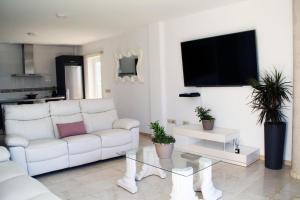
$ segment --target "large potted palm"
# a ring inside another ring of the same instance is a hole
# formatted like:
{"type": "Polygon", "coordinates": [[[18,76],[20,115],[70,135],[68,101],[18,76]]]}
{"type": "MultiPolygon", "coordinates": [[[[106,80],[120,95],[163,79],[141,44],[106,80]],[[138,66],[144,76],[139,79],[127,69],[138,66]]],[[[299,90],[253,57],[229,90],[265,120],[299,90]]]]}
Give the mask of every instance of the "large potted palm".
{"type": "Polygon", "coordinates": [[[290,82],[285,80],[287,79],[281,73],[275,69],[273,72],[267,73],[262,76],[260,81],[254,80],[249,81],[251,86],[252,86],[253,90],[251,95],[252,99],[250,103],[253,111],[258,111],[259,113],[258,123],[263,124],[264,122],[265,153],[265,166],[270,169],[282,169],[283,159],[284,147],[286,131],[286,117],[282,111],[285,106],[285,102],[289,102],[292,95],[290,82]]]}

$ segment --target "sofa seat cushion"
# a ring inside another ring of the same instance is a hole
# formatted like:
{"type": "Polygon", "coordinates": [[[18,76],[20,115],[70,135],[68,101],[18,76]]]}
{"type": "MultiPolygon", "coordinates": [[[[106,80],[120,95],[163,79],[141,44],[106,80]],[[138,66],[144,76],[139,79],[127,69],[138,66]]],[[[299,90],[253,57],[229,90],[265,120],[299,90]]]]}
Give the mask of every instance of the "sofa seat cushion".
{"type": "Polygon", "coordinates": [[[0,183],[4,181],[18,176],[25,175],[26,173],[16,162],[10,161],[6,161],[8,162],[4,162],[0,163],[0,183]]]}
{"type": "Polygon", "coordinates": [[[132,137],[130,131],[122,129],[106,129],[108,130],[104,130],[91,133],[100,137],[101,137],[102,146],[103,148],[107,148],[111,147],[124,145],[132,142],[132,137]]]}
{"type": "Polygon", "coordinates": [[[69,152],[70,155],[79,154],[93,151],[101,148],[101,142],[100,138],[94,135],[90,134],[83,134],[85,135],[81,135],[66,137],[61,140],[63,140],[67,143],[69,152]]]}
{"type": "Polygon", "coordinates": [[[28,200],[36,197],[44,193],[49,193],[49,190],[44,186],[36,180],[26,175],[21,175],[23,176],[19,176],[12,178],[0,183],[0,192],[1,196],[0,199],[3,200],[28,200]]]}
{"type": "Polygon", "coordinates": [[[40,139],[38,140],[34,140],[30,141],[29,145],[25,150],[26,152],[27,162],[32,162],[43,161],[57,158],[68,154],[68,149],[67,144],[64,140],[54,139],[40,139]]]}

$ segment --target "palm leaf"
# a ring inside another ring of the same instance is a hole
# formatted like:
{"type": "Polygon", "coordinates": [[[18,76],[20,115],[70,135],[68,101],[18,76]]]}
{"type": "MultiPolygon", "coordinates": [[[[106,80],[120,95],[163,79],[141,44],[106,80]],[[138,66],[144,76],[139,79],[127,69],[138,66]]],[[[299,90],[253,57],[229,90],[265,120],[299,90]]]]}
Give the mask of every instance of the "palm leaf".
{"type": "Polygon", "coordinates": [[[286,77],[283,76],[282,73],[274,69],[275,70],[269,73],[265,73],[261,78],[261,81],[253,80],[249,82],[253,89],[251,93],[252,100],[248,103],[252,105],[251,106],[253,112],[259,112],[258,123],[263,123],[264,121],[269,122],[279,122],[284,121],[286,117],[282,111],[285,107],[285,102],[291,102],[292,93],[291,88],[292,90],[291,82],[285,81],[286,77]]]}

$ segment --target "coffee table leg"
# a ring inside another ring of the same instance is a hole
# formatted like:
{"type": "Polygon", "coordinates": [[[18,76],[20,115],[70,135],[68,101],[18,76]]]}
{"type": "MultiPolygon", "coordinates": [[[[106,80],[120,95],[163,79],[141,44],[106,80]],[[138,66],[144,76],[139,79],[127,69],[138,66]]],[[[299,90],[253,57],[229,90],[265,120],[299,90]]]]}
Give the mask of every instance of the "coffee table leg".
{"type": "Polygon", "coordinates": [[[126,171],[125,176],[121,179],[119,179],[117,183],[118,183],[119,186],[127,190],[132,193],[136,193],[138,189],[137,190],[136,180],[135,182],[136,170],[136,163],[135,158],[136,160],[136,155],[134,154],[127,154],[126,157],[126,171]],[[129,157],[131,158],[128,158],[129,157]]]}
{"type": "Polygon", "coordinates": [[[212,162],[210,159],[204,158],[200,158],[200,159],[199,163],[201,168],[203,168],[203,170],[199,172],[197,176],[198,179],[195,185],[195,191],[201,191],[203,196],[203,199],[206,200],[216,200],[222,197],[222,191],[219,190],[215,188],[213,183],[212,180],[212,168],[211,166],[212,162]]]}
{"type": "Polygon", "coordinates": [[[136,180],[140,181],[140,180],[144,178],[152,175],[156,175],[162,178],[166,178],[166,174],[163,170],[158,168],[160,165],[159,159],[154,148],[155,147],[144,147],[143,152],[144,162],[147,163],[142,165],[142,169],[136,176],[136,180]],[[149,165],[150,164],[152,164],[152,166],[149,165]],[[153,166],[157,166],[155,167],[151,167],[153,166]]]}
{"type": "Polygon", "coordinates": [[[190,166],[189,168],[179,169],[173,169],[172,172],[172,191],[170,195],[171,196],[171,200],[199,200],[193,188],[193,177],[191,174],[189,177],[188,175],[193,173],[193,170],[190,166]],[[183,176],[185,173],[187,176],[183,176]],[[178,175],[181,174],[183,175],[178,175]]]}

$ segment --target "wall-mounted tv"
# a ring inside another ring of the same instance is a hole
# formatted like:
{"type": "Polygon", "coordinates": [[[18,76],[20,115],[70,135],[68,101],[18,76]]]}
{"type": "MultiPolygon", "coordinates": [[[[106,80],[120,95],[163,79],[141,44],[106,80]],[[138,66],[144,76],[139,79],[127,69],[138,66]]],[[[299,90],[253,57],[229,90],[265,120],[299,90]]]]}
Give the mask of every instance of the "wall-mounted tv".
{"type": "Polygon", "coordinates": [[[182,61],[183,65],[184,85],[187,86],[205,87],[212,86],[239,86],[248,85],[250,79],[257,79],[258,77],[257,55],[256,46],[256,37],[255,30],[247,31],[219,36],[183,42],[181,43],[182,61]]]}

